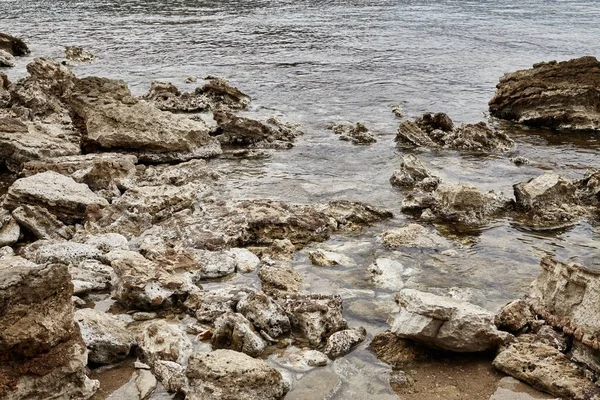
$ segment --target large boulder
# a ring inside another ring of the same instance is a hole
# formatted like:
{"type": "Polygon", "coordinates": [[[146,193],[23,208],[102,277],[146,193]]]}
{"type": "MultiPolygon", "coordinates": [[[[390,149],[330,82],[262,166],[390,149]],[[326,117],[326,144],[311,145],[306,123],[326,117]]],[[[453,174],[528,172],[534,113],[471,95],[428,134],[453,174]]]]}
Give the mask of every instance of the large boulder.
{"type": "Polygon", "coordinates": [[[23,56],[29,54],[30,52],[25,42],[21,39],[4,33],[0,33],[0,49],[9,53],[14,56],[23,56]]]}
{"type": "Polygon", "coordinates": [[[9,255],[0,258],[0,340],[0,397],[8,400],[43,398],[89,398],[98,387],[98,382],[89,380],[85,374],[87,361],[87,351],[78,328],[73,321],[72,286],[66,265],[56,264],[38,265],[19,257],[9,255]]]}
{"type": "Polygon", "coordinates": [[[186,375],[189,381],[189,386],[186,391],[186,399],[193,400],[245,399],[250,400],[277,400],[283,397],[289,388],[278,371],[262,360],[258,360],[239,352],[224,349],[206,353],[195,353],[190,357],[186,375]]]}
{"type": "Polygon", "coordinates": [[[87,185],[78,183],[71,178],[51,171],[38,174],[16,180],[9,189],[4,202],[4,207],[11,210],[23,205],[43,206],[62,221],[69,224],[82,220],[85,216],[87,206],[108,206],[108,201],[91,191],[87,185]]]}
{"type": "Polygon", "coordinates": [[[397,294],[396,300],[400,307],[400,311],[390,317],[391,331],[399,337],[414,340],[435,348],[459,352],[476,352],[494,349],[511,337],[508,333],[500,331],[495,326],[493,313],[469,303],[411,289],[405,289],[397,294]]]}
{"type": "Polygon", "coordinates": [[[490,113],[496,117],[513,121],[531,126],[562,130],[600,130],[600,63],[595,57],[582,57],[563,62],[551,62],[535,64],[532,69],[518,71],[506,74],[500,79],[495,96],[489,102],[490,113]]]}

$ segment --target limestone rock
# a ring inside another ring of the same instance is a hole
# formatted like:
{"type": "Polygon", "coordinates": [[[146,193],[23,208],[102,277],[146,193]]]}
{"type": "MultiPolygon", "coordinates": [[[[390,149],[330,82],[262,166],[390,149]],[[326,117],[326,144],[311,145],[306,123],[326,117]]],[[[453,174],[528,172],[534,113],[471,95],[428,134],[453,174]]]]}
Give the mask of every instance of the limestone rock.
{"type": "Polygon", "coordinates": [[[200,353],[195,353],[190,357],[186,375],[189,380],[189,385],[186,398],[190,400],[215,400],[229,398],[243,398],[249,400],[277,400],[283,397],[289,389],[279,372],[264,361],[252,358],[242,353],[223,349],[204,354],[200,353]]]}
{"type": "Polygon", "coordinates": [[[236,264],[236,271],[240,273],[250,273],[255,271],[258,267],[260,263],[260,259],[253,253],[249,250],[244,248],[234,248],[227,250],[227,254],[231,256],[235,260],[236,264]]]}
{"type": "Polygon", "coordinates": [[[300,274],[289,267],[275,264],[273,265],[265,264],[260,269],[258,275],[261,281],[263,291],[270,295],[284,295],[297,292],[300,290],[303,280],[300,274]]]}
{"type": "Polygon", "coordinates": [[[512,333],[516,333],[520,331],[524,328],[530,326],[536,317],[531,308],[530,304],[524,300],[516,300],[503,307],[503,309],[495,316],[495,323],[498,328],[512,333]]]}
{"type": "Polygon", "coordinates": [[[382,361],[392,366],[393,368],[398,369],[415,361],[422,361],[427,358],[428,350],[411,340],[400,338],[391,332],[387,331],[376,335],[369,345],[369,349],[382,361]]]}
{"type": "Polygon", "coordinates": [[[89,351],[89,361],[98,364],[111,364],[116,363],[126,358],[129,354],[134,342],[133,336],[126,328],[124,323],[117,318],[109,314],[99,311],[91,309],[80,309],[75,312],[74,316],[75,320],[79,325],[83,339],[89,351]]]}
{"type": "Polygon", "coordinates": [[[171,392],[182,392],[187,385],[187,379],[185,375],[186,368],[178,363],[171,361],[158,360],[154,362],[153,371],[157,378],[166,389],[171,392]]]}
{"type": "Polygon", "coordinates": [[[289,317],[293,328],[299,330],[308,340],[312,346],[317,346],[324,340],[331,335],[336,332],[347,328],[347,323],[342,314],[342,299],[338,296],[334,296],[314,294],[303,295],[297,294],[281,298],[281,303],[289,317]]]}
{"type": "Polygon", "coordinates": [[[566,356],[556,349],[545,344],[535,343],[525,343],[517,341],[500,352],[494,360],[493,364],[497,369],[529,384],[534,387],[559,397],[577,400],[585,400],[600,399],[600,388],[585,377],[582,371],[574,364],[569,361],[566,356]]]}
{"type": "Polygon", "coordinates": [[[319,250],[310,251],[308,254],[309,259],[313,265],[322,266],[326,267],[327,266],[342,265],[349,266],[354,264],[354,262],[351,258],[341,254],[329,251],[322,250],[318,249],[319,250]]]}
{"type": "Polygon", "coordinates": [[[206,111],[210,108],[208,97],[194,92],[188,93],[182,93],[176,86],[171,83],[154,81],[151,85],[149,92],[142,97],[155,104],[160,110],[172,112],[186,113],[206,111]]]}
{"type": "Polygon", "coordinates": [[[14,67],[15,65],[13,60],[14,56],[8,52],[1,49],[0,50],[0,67],[14,67]]]}
{"type": "Polygon", "coordinates": [[[6,209],[0,208],[0,247],[15,244],[19,240],[20,232],[20,228],[16,221],[10,214],[6,209]]]}
{"type": "Polygon", "coordinates": [[[232,86],[223,78],[209,76],[205,78],[208,82],[201,87],[196,89],[195,92],[205,96],[209,99],[213,109],[225,108],[226,109],[240,110],[245,109],[249,106],[251,99],[248,95],[242,92],[237,88],[232,86]]]}
{"type": "Polygon", "coordinates": [[[40,264],[51,263],[63,263],[67,264],[74,263],[78,263],[85,260],[95,260],[100,259],[102,252],[95,247],[88,244],[80,243],[69,241],[37,241],[25,247],[23,251],[24,256],[33,261],[40,264]]]}
{"type": "Polygon", "coordinates": [[[184,304],[190,314],[194,315],[200,322],[213,322],[222,315],[234,311],[236,306],[240,300],[248,294],[246,290],[235,287],[230,289],[226,288],[218,289],[210,291],[194,291],[188,296],[184,304]]]}
{"type": "Polygon", "coordinates": [[[352,351],[357,346],[365,340],[366,336],[366,330],[360,326],[359,328],[343,330],[333,333],[327,340],[326,346],[324,350],[325,354],[332,359],[345,355],[352,351]]]}
{"type": "Polygon", "coordinates": [[[357,123],[354,125],[334,124],[329,126],[328,129],[332,130],[335,134],[339,135],[339,140],[349,141],[354,144],[361,145],[368,145],[377,142],[376,138],[369,130],[366,126],[361,123],[357,123]]]}
{"type": "Polygon", "coordinates": [[[24,205],[18,207],[12,211],[12,215],[19,225],[34,235],[37,239],[48,240],[70,240],[73,234],[73,229],[68,227],[51,213],[45,207],[33,205],[24,205]]]}
{"type": "Polygon", "coordinates": [[[582,57],[563,62],[551,62],[535,64],[532,69],[518,71],[506,74],[501,78],[494,96],[489,103],[490,114],[498,118],[510,120],[530,126],[562,130],[600,130],[600,105],[597,100],[600,93],[600,63],[595,57],[582,57]]]}
{"type": "Polygon", "coordinates": [[[381,242],[384,247],[392,249],[404,247],[434,248],[443,243],[442,239],[428,232],[424,226],[412,223],[409,225],[399,228],[383,232],[380,237],[381,242]]]}
{"type": "Polygon", "coordinates": [[[495,348],[509,339],[513,335],[497,330],[494,324],[494,314],[488,311],[469,303],[411,289],[404,289],[396,295],[396,300],[400,307],[400,311],[390,317],[391,331],[400,337],[414,340],[433,347],[458,352],[473,352],[490,350],[495,348]]]}
{"type": "Polygon", "coordinates": [[[10,187],[4,201],[4,206],[10,210],[25,204],[43,206],[65,223],[72,223],[81,220],[85,215],[87,206],[108,206],[108,201],[91,191],[87,185],[77,183],[73,179],[54,172],[49,171],[28,177],[19,179],[10,187]]]}
{"type": "Polygon", "coordinates": [[[155,362],[159,360],[176,362],[181,365],[185,365],[192,351],[192,344],[186,333],[174,325],[170,324],[163,320],[158,320],[147,323],[144,327],[138,344],[146,362],[152,367],[155,362]]]}
{"type": "Polygon", "coordinates": [[[395,186],[404,187],[417,187],[428,191],[435,190],[440,182],[440,178],[432,174],[417,157],[411,154],[403,156],[403,161],[400,170],[394,172],[394,173],[390,179],[390,183],[395,186]]]}
{"type": "Polygon", "coordinates": [[[29,54],[30,52],[27,45],[22,39],[14,37],[4,33],[0,33],[0,49],[9,53],[14,56],[23,56],[29,54]]]}
{"type": "Polygon", "coordinates": [[[105,265],[98,261],[94,260],[85,260],[69,265],[69,272],[71,276],[74,287],[74,294],[77,295],[85,294],[96,291],[103,291],[109,289],[111,286],[111,277],[114,270],[109,266],[105,265]]]}
{"type": "Polygon", "coordinates": [[[92,62],[97,58],[94,54],[80,46],[67,46],[65,49],[65,59],[69,61],[80,63],[92,62]]]}
{"type": "Polygon", "coordinates": [[[243,315],[260,331],[264,331],[272,338],[276,338],[290,331],[290,320],[281,306],[263,293],[252,293],[240,300],[236,306],[236,310],[243,315]]]}
{"type": "Polygon", "coordinates": [[[234,313],[229,313],[221,316],[215,322],[215,327],[211,341],[212,345],[214,349],[221,349],[225,348],[240,351],[251,356],[256,357],[260,355],[266,348],[266,343],[254,329],[251,324],[242,314],[234,313]]]}

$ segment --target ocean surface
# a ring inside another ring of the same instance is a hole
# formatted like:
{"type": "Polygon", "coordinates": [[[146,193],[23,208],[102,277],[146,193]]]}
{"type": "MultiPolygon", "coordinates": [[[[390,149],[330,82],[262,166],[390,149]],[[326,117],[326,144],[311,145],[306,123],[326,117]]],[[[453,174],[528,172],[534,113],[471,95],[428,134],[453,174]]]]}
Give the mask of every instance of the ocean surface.
{"type": "MultiPolygon", "coordinates": [[[[25,75],[25,65],[35,56],[63,57],[64,46],[79,45],[94,52],[98,58],[94,63],[73,67],[77,75],[96,75],[126,80],[135,94],[144,95],[153,80],[170,81],[183,90],[192,90],[196,85],[184,83],[187,77],[223,76],[254,99],[249,114],[262,117],[274,115],[287,122],[299,123],[305,133],[291,150],[270,152],[269,157],[241,160],[224,159],[211,161],[232,182],[228,196],[242,198],[271,198],[303,203],[345,199],[363,201],[395,212],[394,220],[368,229],[357,235],[341,235],[314,247],[344,252],[355,260],[354,266],[330,270],[311,267],[304,250],[293,263],[305,276],[308,290],[342,294],[350,323],[367,327],[370,335],[386,328],[385,320],[397,288],[380,288],[370,282],[365,268],[381,256],[403,263],[407,272],[401,285],[453,295],[493,309],[524,293],[538,271],[540,258],[548,254],[599,269],[600,226],[586,222],[563,230],[533,231],[509,219],[501,219],[470,235],[457,235],[435,226],[449,241],[453,256],[434,249],[384,250],[375,238],[380,232],[411,222],[399,211],[403,193],[390,186],[388,179],[401,162],[403,153],[395,148],[394,137],[399,121],[391,112],[392,104],[400,104],[408,118],[427,112],[446,112],[459,124],[487,120],[487,104],[501,75],[542,61],[565,60],[586,55],[600,56],[600,2],[578,0],[470,1],[466,0],[410,1],[266,1],[42,1],[0,0],[0,31],[25,38],[33,54],[17,60],[18,67],[5,71],[13,81],[25,75]],[[363,122],[376,134],[378,142],[371,146],[357,146],[339,140],[325,127],[332,122],[363,122]]],[[[447,182],[470,182],[484,190],[499,190],[511,197],[513,184],[552,170],[570,178],[580,177],[590,168],[600,168],[600,136],[588,135],[563,135],[550,132],[510,128],[516,147],[508,153],[477,156],[450,151],[426,152],[419,156],[447,182]],[[531,160],[529,165],[518,167],[508,160],[518,154],[531,160]]],[[[393,396],[385,380],[376,385],[386,367],[377,362],[364,347],[347,357],[354,367],[337,366],[345,386],[339,399],[393,396]],[[349,374],[353,367],[361,372],[357,375],[349,374]]]]}

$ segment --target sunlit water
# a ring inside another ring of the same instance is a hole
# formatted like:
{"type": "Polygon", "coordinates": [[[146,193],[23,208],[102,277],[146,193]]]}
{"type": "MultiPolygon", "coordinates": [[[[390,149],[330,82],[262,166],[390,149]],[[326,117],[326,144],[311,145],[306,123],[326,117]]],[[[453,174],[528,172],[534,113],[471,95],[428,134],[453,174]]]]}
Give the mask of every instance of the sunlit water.
{"type": "MultiPolygon", "coordinates": [[[[536,232],[521,227],[509,219],[496,221],[472,236],[451,238],[445,248],[387,251],[378,244],[375,236],[387,229],[400,226],[410,221],[398,210],[403,194],[390,186],[388,179],[401,162],[401,152],[395,149],[393,140],[398,122],[390,111],[390,105],[400,103],[408,117],[427,111],[447,111],[457,122],[476,122],[486,117],[487,106],[499,77],[505,72],[528,67],[541,60],[562,60],[585,55],[600,55],[600,3],[591,1],[369,1],[13,1],[0,0],[0,30],[28,39],[33,55],[19,60],[17,68],[6,71],[13,80],[25,74],[24,65],[37,55],[61,57],[65,45],[82,45],[97,54],[97,62],[73,68],[77,74],[106,76],[126,80],[136,95],[144,94],[152,80],[170,81],[186,91],[195,87],[183,81],[189,76],[220,75],[253,97],[252,115],[276,115],[287,121],[300,123],[306,133],[292,150],[272,152],[268,158],[245,160],[217,160],[213,162],[231,181],[230,196],[250,198],[265,197],[295,202],[315,202],[343,199],[364,201],[394,211],[395,219],[353,236],[337,236],[318,247],[342,252],[354,258],[355,265],[325,269],[311,266],[304,250],[294,260],[295,267],[304,274],[307,290],[342,294],[350,324],[367,326],[370,336],[384,329],[395,291],[371,285],[365,268],[379,257],[400,261],[411,273],[402,279],[404,285],[458,296],[493,309],[524,293],[537,272],[540,258],[548,253],[598,268],[599,226],[586,222],[562,231],[536,232]],[[363,122],[377,134],[378,143],[366,148],[339,141],[326,127],[329,122],[363,122]],[[456,250],[457,256],[441,254],[449,248],[456,250]]],[[[423,153],[420,157],[448,182],[470,182],[485,190],[500,190],[510,196],[513,184],[551,170],[574,179],[591,167],[600,167],[598,136],[584,135],[566,137],[555,133],[514,129],[512,135],[518,145],[510,153],[476,157],[449,151],[423,153]],[[515,155],[526,156],[532,163],[518,168],[508,160],[515,155]]],[[[383,398],[391,393],[383,373],[387,368],[376,361],[363,347],[347,358],[354,365],[330,366],[344,381],[339,399],[383,398]],[[355,376],[362,376],[369,384],[361,385],[355,376]]],[[[303,374],[292,374],[295,381],[303,374]]]]}

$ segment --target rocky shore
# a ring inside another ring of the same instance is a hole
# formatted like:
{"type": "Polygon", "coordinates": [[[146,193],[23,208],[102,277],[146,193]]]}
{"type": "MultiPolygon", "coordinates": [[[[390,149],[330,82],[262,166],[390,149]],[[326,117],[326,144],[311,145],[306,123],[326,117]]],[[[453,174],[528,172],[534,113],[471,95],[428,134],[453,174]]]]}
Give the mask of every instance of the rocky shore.
{"type": "MultiPolygon", "coordinates": [[[[394,218],[392,213],[375,205],[343,200],[309,204],[228,197],[228,181],[213,166],[214,157],[251,158],[254,151],[286,151],[303,133],[297,126],[272,118],[261,121],[240,113],[251,105],[250,97],[221,78],[210,77],[193,92],[182,92],[171,83],[154,82],[146,95],[134,97],[125,82],[101,77],[77,77],[64,63],[37,57],[27,66],[28,76],[13,83],[0,73],[0,167],[12,176],[0,200],[0,399],[101,399],[148,399],[157,391],[198,399],[266,399],[326,397],[337,393],[339,376],[352,374],[339,363],[359,346],[368,346],[374,355],[392,367],[390,386],[404,394],[415,382],[405,370],[440,357],[484,354],[496,369],[553,396],[571,399],[600,399],[599,316],[600,272],[550,257],[542,258],[540,273],[531,290],[496,313],[455,298],[402,286],[409,270],[393,260],[381,259],[363,269],[373,282],[396,293],[387,332],[372,332],[349,319],[343,295],[307,291],[302,272],[294,268],[291,260],[305,247],[335,235],[349,235],[394,218]],[[103,392],[103,382],[90,378],[135,359],[130,379],[109,393],[103,392]],[[281,364],[306,374],[299,382],[266,358],[280,350],[288,354],[281,364]]],[[[509,131],[490,122],[456,125],[448,115],[439,112],[400,122],[396,139],[404,161],[389,181],[403,193],[402,211],[415,219],[413,224],[383,232],[377,239],[382,247],[396,250],[444,247],[448,240],[432,227],[470,231],[505,217],[529,229],[554,229],[597,218],[600,195],[600,172],[594,171],[573,180],[550,172],[515,184],[513,197],[437,176],[419,157],[420,152],[506,153],[515,146],[509,131]]],[[[600,71],[589,57],[564,63],[549,63],[503,77],[489,109],[493,115],[522,123],[559,129],[598,129],[598,104],[590,100],[600,71]],[[537,97],[521,94],[530,79],[540,83],[537,97]]],[[[341,139],[357,144],[373,144],[377,139],[363,124],[331,126],[341,139]]],[[[355,262],[346,254],[312,249],[307,257],[316,268],[334,268],[355,262]]],[[[0,48],[22,56],[25,51],[19,42],[0,34],[0,48]]],[[[72,62],[89,62],[94,57],[78,47],[66,51],[72,62]]],[[[494,398],[511,389],[499,386],[494,398]]]]}

